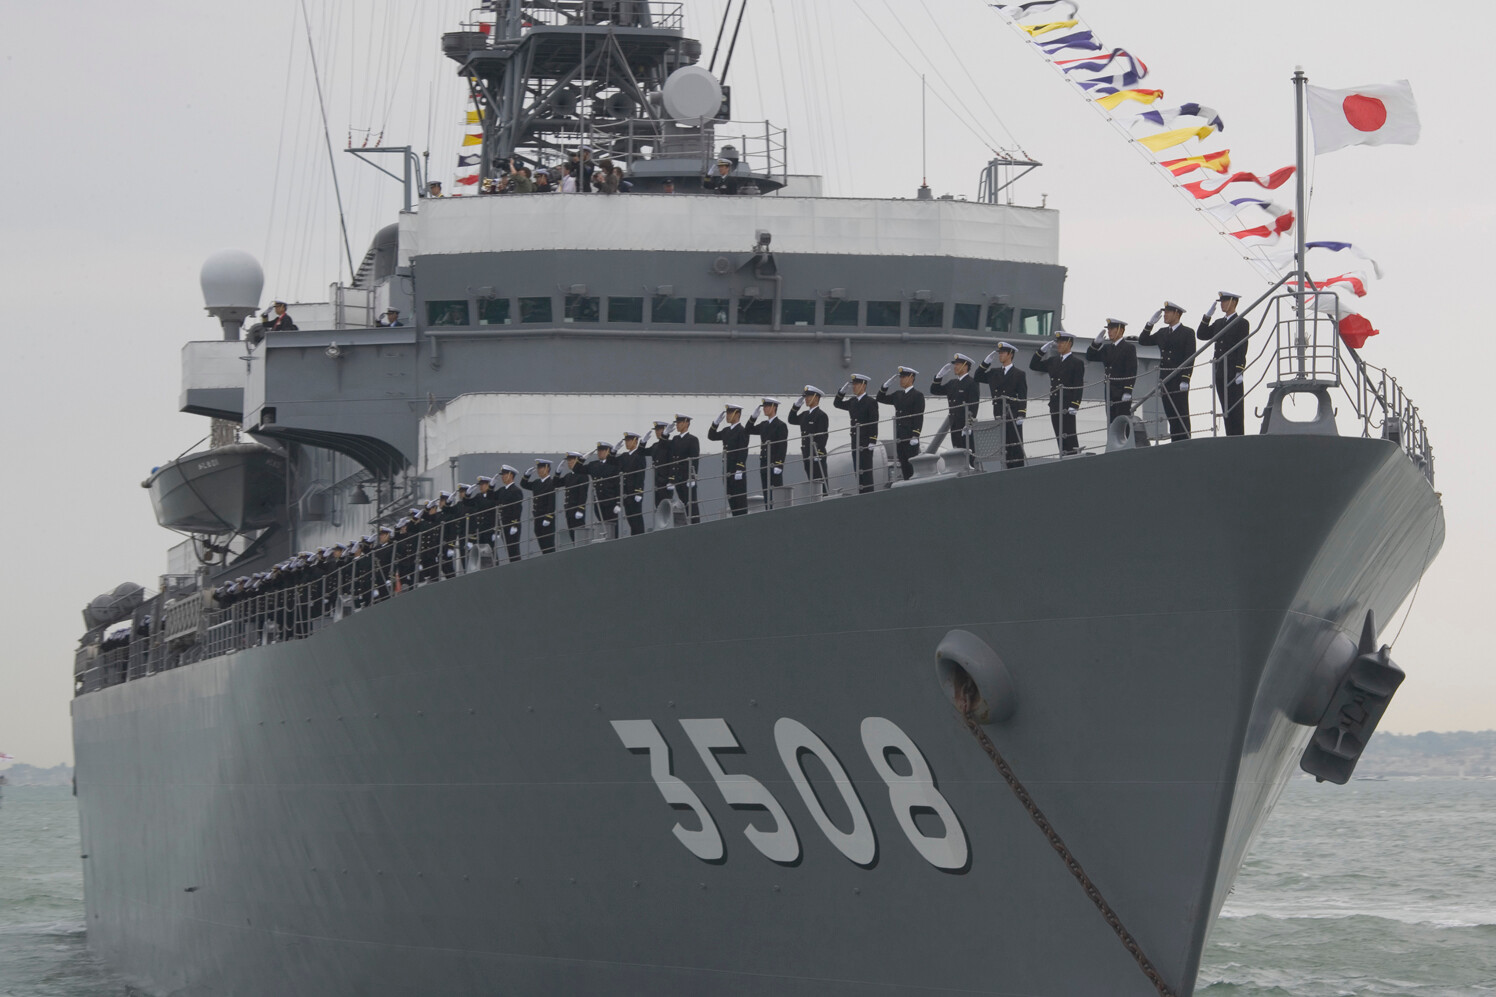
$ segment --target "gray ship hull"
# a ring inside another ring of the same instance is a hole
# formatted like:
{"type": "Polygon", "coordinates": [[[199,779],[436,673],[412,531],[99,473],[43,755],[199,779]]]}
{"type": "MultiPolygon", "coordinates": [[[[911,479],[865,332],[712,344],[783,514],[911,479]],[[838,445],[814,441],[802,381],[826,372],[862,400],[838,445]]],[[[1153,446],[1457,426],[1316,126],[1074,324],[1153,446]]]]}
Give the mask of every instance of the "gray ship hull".
{"type": "Polygon", "coordinates": [[[1002,655],[1017,691],[1012,718],[985,729],[1167,984],[1189,995],[1207,934],[1241,860],[1310,733],[1288,717],[1303,710],[1310,644],[1332,629],[1356,633],[1367,609],[1389,620],[1444,539],[1437,495],[1397,446],[1375,440],[1260,436],[1143,449],[903,488],[602,544],[419,588],[298,642],[253,649],[92,693],[73,704],[90,946],[152,992],[191,994],[1122,994],[1156,993],[957,715],[937,681],[932,652],[951,629],[969,630],[1002,655]],[[719,717],[742,748],[713,756],[724,770],[754,777],[782,810],[729,805],[680,721],[719,717]],[[717,857],[659,755],[630,750],[614,721],[648,721],[669,747],[669,766],[721,834],[717,857]],[[915,762],[879,753],[867,718],[886,719],[916,745],[934,782],[904,783],[915,762]],[[964,839],[965,864],[939,869],[919,844],[964,839]],[[784,843],[792,825],[797,854],[773,862],[745,831],[754,826],[784,843]],[[780,739],[796,722],[825,744],[820,758],[780,739]],[[834,786],[825,757],[845,769],[850,787],[834,786]]]}

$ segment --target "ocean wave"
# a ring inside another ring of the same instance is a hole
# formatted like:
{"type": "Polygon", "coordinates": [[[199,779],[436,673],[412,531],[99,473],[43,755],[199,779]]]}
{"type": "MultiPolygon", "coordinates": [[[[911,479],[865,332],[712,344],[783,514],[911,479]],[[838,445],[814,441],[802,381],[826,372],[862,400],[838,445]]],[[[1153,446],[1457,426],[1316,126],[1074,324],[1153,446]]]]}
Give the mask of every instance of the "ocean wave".
{"type": "Polygon", "coordinates": [[[1229,907],[1223,909],[1219,917],[1220,921],[1243,921],[1260,918],[1276,921],[1316,921],[1349,920],[1364,918],[1408,925],[1424,925],[1442,928],[1496,928],[1496,910],[1482,909],[1436,910],[1401,908],[1380,910],[1368,909],[1364,903],[1358,907],[1334,907],[1317,909],[1300,905],[1291,908],[1275,909],[1236,910],[1229,907]]]}

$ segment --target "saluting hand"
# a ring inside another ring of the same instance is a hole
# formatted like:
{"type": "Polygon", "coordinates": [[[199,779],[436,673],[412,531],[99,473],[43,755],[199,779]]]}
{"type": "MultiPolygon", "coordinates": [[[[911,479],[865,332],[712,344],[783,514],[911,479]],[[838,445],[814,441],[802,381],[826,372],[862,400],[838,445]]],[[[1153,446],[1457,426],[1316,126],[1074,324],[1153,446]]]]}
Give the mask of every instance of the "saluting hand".
{"type": "Polygon", "coordinates": [[[760,405],[755,408],[751,418],[755,419],[759,418],[763,413],[763,407],[764,406],[760,405]]]}
{"type": "Polygon", "coordinates": [[[896,379],[898,376],[897,374],[891,376],[884,382],[882,386],[884,390],[888,389],[896,379]]]}
{"type": "Polygon", "coordinates": [[[953,372],[953,363],[947,362],[941,367],[937,373],[936,378],[937,381],[943,380],[947,376],[953,372]]]}
{"type": "Polygon", "coordinates": [[[1108,333],[1106,329],[1102,329],[1097,335],[1094,340],[1094,345],[1098,347],[1102,346],[1108,338],[1108,333]]]}
{"type": "Polygon", "coordinates": [[[1044,343],[1039,350],[1040,354],[1046,356],[1056,348],[1056,345],[1053,339],[1044,343]]]}
{"type": "Polygon", "coordinates": [[[1163,309],[1157,309],[1152,315],[1146,324],[1150,328],[1156,324],[1161,318],[1163,313],[1163,309]]]}
{"type": "Polygon", "coordinates": [[[984,366],[991,366],[997,355],[997,351],[993,350],[986,355],[983,362],[984,366]]]}
{"type": "Polygon", "coordinates": [[[838,396],[845,396],[850,389],[852,382],[846,381],[838,391],[838,396]]]}
{"type": "Polygon", "coordinates": [[[1205,320],[1208,322],[1216,312],[1219,302],[1220,301],[1213,301],[1204,316],[1205,320]]]}
{"type": "Polygon", "coordinates": [[[713,426],[715,427],[720,426],[721,422],[725,419],[725,410],[715,417],[713,421],[713,426]]]}

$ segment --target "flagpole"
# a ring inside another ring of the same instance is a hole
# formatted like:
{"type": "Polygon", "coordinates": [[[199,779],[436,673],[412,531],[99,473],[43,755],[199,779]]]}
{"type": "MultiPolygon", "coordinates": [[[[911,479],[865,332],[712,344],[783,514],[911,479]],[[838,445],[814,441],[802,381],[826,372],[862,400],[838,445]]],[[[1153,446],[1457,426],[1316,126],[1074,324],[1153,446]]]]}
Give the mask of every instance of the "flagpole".
{"type": "Polygon", "coordinates": [[[1307,345],[1305,308],[1310,300],[1306,293],[1309,287],[1306,263],[1306,190],[1305,99],[1307,79],[1302,67],[1296,67],[1294,72],[1296,135],[1296,244],[1295,263],[1299,280],[1298,339],[1300,351],[1300,376],[1304,375],[1305,349],[1307,345]]]}

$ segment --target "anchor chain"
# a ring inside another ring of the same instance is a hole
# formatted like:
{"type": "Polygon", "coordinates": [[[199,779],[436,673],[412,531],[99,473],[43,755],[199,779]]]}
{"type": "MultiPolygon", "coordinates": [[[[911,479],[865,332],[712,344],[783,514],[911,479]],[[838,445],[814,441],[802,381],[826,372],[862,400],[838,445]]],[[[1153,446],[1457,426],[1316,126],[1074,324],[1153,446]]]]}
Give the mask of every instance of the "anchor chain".
{"type": "Polygon", "coordinates": [[[1175,993],[1164,980],[1058,834],[980,725],[970,713],[961,714],[963,722],[995,764],[1000,774],[1072,874],[1161,997],[1176,997],[1175,993]]]}

